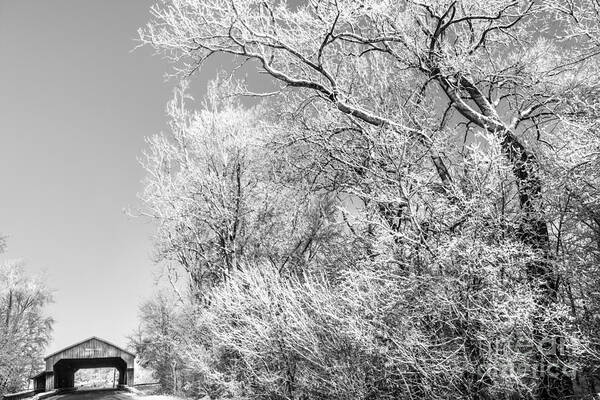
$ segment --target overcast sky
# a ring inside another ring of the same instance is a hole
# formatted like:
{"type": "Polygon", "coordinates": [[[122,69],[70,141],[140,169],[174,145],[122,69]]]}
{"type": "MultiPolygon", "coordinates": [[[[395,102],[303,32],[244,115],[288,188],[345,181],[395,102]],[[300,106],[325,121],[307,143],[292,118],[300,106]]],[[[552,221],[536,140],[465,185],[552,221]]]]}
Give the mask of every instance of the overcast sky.
{"type": "MultiPolygon", "coordinates": [[[[137,28],[148,20],[151,2],[142,0],[0,0],[0,233],[8,235],[8,250],[1,258],[22,258],[31,273],[46,271],[49,286],[55,290],[55,301],[49,310],[55,321],[54,340],[48,351],[60,348],[90,336],[98,336],[122,345],[126,344],[125,338],[137,325],[138,304],[152,293],[156,269],[151,263],[153,226],[147,221],[127,217],[123,209],[138,207],[137,195],[142,189],[143,171],[137,161],[144,147],[144,138],[165,129],[165,103],[169,99],[174,82],[165,82],[166,64],[148,49],[130,52],[136,44],[137,28]]],[[[195,85],[205,87],[205,82],[197,78],[195,85]]]]}

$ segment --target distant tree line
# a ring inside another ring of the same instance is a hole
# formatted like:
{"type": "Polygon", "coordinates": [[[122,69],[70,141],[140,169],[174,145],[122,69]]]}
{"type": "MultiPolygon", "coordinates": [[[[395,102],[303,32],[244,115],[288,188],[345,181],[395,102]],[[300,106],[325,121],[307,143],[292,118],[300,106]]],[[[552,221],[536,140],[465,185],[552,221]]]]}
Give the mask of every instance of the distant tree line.
{"type": "Polygon", "coordinates": [[[118,384],[118,371],[114,368],[93,368],[91,369],[80,369],[75,374],[75,385],[79,388],[83,389],[106,388],[116,387],[118,384]]]}
{"type": "Polygon", "coordinates": [[[600,16],[597,1],[509,0],[478,1],[472,0],[313,0],[301,2],[242,0],[167,0],[152,7],[152,20],[140,31],[141,41],[172,60],[175,72],[189,80],[212,59],[240,67],[220,70],[201,103],[194,103],[183,81],[168,104],[169,132],[149,138],[145,159],[144,213],[157,222],[156,260],[168,266],[173,290],[162,293],[142,306],[140,330],[131,338],[143,364],[153,369],[167,391],[216,399],[558,399],[598,391],[600,300],[600,16]],[[240,78],[240,69],[263,81],[240,78]]]}

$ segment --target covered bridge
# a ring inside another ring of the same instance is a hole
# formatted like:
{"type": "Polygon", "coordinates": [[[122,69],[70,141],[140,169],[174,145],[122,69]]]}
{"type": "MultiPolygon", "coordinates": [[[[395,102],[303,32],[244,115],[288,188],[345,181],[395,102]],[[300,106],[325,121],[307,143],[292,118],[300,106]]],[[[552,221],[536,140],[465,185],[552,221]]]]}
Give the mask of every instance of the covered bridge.
{"type": "Polygon", "coordinates": [[[91,337],[45,357],[45,370],[33,378],[35,391],[45,391],[62,388],[73,388],[75,383],[75,374],[77,370],[89,368],[115,368],[119,373],[118,385],[134,385],[134,363],[135,355],[105,340],[95,337],[91,337]]]}

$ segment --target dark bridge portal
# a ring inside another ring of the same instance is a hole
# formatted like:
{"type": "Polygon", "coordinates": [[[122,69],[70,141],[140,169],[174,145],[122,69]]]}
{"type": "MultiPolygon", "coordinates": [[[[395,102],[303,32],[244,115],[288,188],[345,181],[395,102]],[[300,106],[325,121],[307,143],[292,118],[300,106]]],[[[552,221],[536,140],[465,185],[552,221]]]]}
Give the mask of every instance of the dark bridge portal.
{"type": "Polygon", "coordinates": [[[69,388],[74,387],[75,381],[75,374],[79,369],[96,368],[115,368],[119,373],[118,385],[127,385],[127,363],[121,358],[116,357],[114,358],[101,358],[79,359],[62,359],[54,365],[54,379],[56,388],[69,388]]]}
{"type": "Polygon", "coordinates": [[[96,337],[92,337],[45,357],[46,368],[44,372],[35,377],[36,388],[45,386],[45,390],[74,387],[75,375],[78,369],[95,368],[116,368],[119,372],[119,385],[133,385],[134,371],[134,361],[135,355],[104,340],[96,337]]]}

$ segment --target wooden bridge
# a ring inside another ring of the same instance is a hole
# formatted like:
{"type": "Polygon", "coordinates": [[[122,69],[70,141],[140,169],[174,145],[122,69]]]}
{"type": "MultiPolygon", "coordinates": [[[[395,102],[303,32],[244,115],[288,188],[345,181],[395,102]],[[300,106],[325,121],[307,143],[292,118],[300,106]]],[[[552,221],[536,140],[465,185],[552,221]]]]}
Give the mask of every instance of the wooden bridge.
{"type": "Polygon", "coordinates": [[[45,360],[45,370],[33,378],[35,392],[42,392],[54,389],[66,389],[74,387],[74,378],[76,370],[90,368],[115,368],[119,373],[119,386],[132,386],[134,382],[134,363],[135,355],[105,340],[95,337],[91,337],[47,356],[45,360]]]}

